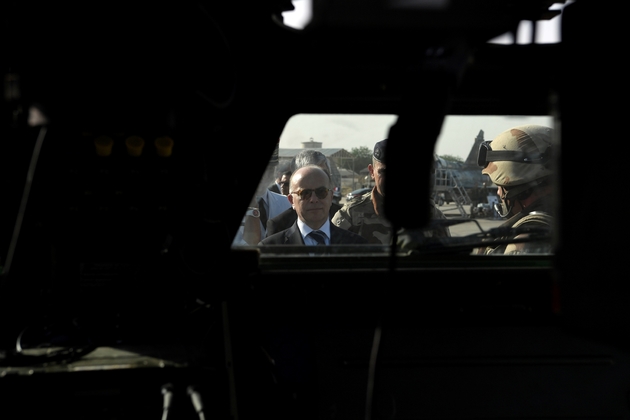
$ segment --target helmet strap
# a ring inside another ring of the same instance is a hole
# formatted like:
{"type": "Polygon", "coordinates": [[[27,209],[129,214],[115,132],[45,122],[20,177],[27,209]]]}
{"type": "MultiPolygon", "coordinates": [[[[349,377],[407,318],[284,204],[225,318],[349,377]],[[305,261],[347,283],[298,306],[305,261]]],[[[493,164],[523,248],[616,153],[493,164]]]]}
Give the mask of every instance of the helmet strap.
{"type": "Polygon", "coordinates": [[[510,214],[512,210],[513,206],[512,203],[505,199],[500,203],[494,203],[494,210],[498,213],[501,218],[507,218],[510,214]]]}
{"type": "Polygon", "coordinates": [[[500,195],[501,203],[494,203],[494,210],[498,213],[501,218],[507,218],[511,212],[513,205],[507,197],[508,193],[505,189],[503,189],[504,193],[501,197],[500,195]]]}

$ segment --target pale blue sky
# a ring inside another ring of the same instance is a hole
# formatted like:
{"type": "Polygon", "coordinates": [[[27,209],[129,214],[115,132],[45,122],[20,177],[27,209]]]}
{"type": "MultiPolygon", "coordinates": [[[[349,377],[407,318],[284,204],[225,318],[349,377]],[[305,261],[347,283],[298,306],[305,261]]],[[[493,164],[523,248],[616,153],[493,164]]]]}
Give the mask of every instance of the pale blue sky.
{"type": "MultiPolygon", "coordinates": [[[[375,143],[387,137],[390,126],[396,121],[396,116],[392,115],[299,114],[292,117],[288,122],[280,138],[279,148],[302,148],[302,143],[311,140],[322,142],[322,148],[343,148],[349,151],[355,147],[365,146],[371,149],[375,143]]],[[[448,116],[445,121],[435,150],[438,155],[450,154],[465,159],[468,155],[480,130],[484,130],[484,138],[489,141],[502,132],[516,125],[529,124],[538,124],[553,127],[553,118],[548,116],[533,117],[479,116],[448,116]]]]}

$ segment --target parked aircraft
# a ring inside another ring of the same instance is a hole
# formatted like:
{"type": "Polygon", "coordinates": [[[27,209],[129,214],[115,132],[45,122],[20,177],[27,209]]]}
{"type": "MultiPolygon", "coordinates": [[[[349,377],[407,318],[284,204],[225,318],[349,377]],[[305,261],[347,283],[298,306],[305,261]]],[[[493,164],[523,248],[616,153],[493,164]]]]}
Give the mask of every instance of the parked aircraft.
{"type": "Polygon", "coordinates": [[[484,141],[484,133],[481,129],[475,139],[474,143],[466,160],[462,162],[453,160],[448,160],[435,155],[435,160],[433,180],[434,201],[439,205],[454,203],[459,206],[471,206],[475,207],[479,203],[487,203],[489,195],[496,194],[496,190],[488,176],[481,173],[481,170],[477,162],[477,154],[479,149],[479,145],[484,141]]]}

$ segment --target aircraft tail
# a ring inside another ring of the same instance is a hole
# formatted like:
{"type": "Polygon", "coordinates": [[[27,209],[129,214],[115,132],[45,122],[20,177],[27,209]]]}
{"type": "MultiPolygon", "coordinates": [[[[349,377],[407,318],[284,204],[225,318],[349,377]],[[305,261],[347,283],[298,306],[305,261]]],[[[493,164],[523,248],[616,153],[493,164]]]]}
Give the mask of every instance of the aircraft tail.
{"type": "Polygon", "coordinates": [[[476,166],[477,162],[478,152],[480,144],[484,141],[484,133],[481,129],[476,137],[475,137],[473,146],[465,162],[465,166],[476,166]]]}

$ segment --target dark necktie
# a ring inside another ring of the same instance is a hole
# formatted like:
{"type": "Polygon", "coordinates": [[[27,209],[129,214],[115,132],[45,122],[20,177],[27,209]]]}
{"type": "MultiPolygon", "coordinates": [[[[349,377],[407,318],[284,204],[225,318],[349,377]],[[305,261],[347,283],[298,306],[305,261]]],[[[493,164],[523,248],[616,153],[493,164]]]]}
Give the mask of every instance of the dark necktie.
{"type": "Polygon", "coordinates": [[[317,245],[326,245],[325,237],[326,239],[326,237],[324,233],[318,230],[317,230],[310,232],[308,235],[317,242],[317,245]]]}

